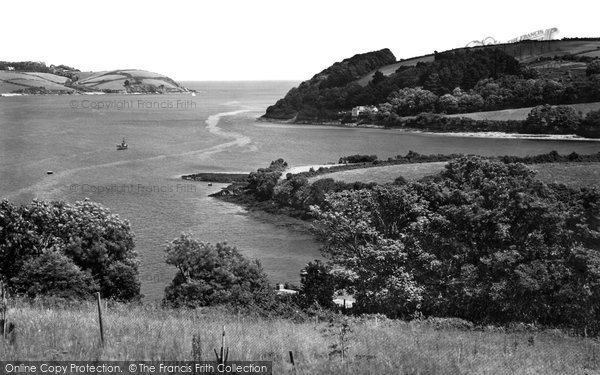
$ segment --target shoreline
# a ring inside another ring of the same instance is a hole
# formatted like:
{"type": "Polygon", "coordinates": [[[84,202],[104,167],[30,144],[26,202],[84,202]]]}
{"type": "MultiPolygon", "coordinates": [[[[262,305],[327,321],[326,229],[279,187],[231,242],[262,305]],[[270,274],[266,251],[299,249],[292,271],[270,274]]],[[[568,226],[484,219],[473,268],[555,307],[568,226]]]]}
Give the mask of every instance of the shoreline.
{"type": "Polygon", "coordinates": [[[291,120],[286,120],[266,119],[260,116],[257,121],[265,124],[269,124],[275,126],[287,125],[300,126],[324,126],[340,128],[357,129],[380,129],[391,130],[403,133],[419,135],[430,135],[452,137],[474,138],[495,139],[541,140],[560,141],[600,142],[600,138],[587,138],[572,134],[547,134],[509,133],[488,131],[478,132],[440,132],[410,128],[387,127],[382,125],[370,124],[359,124],[353,123],[343,124],[340,122],[291,122],[291,120]]]}
{"type": "Polygon", "coordinates": [[[122,95],[157,95],[180,94],[191,94],[196,92],[189,89],[189,91],[178,91],[162,93],[158,92],[117,92],[90,91],[88,92],[83,91],[73,92],[60,92],[38,93],[0,93],[0,97],[9,97],[32,96],[62,96],[85,95],[109,95],[113,94],[122,95]]]}

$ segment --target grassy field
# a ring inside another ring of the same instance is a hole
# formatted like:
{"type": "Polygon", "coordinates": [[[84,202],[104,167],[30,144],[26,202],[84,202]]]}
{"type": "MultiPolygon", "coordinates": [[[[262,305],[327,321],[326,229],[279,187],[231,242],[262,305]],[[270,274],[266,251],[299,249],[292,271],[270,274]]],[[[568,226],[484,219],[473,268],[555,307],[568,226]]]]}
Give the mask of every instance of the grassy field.
{"type": "Polygon", "coordinates": [[[563,183],[570,186],[595,185],[600,185],[600,163],[552,163],[550,164],[536,164],[528,166],[536,171],[537,171],[537,177],[543,181],[550,183],[554,182],[559,183],[563,183]]]}
{"type": "Polygon", "coordinates": [[[0,70],[0,93],[9,93],[21,89],[42,87],[51,92],[70,92],[75,90],[66,87],[62,84],[66,81],[66,78],[46,73],[24,72],[17,72],[0,70]]]}
{"type": "Polygon", "coordinates": [[[446,162],[432,162],[430,163],[421,163],[393,165],[371,167],[334,172],[310,178],[309,182],[313,182],[319,179],[328,178],[332,178],[339,181],[350,182],[360,181],[365,183],[370,182],[375,182],[381,184],[393,182],[397,177],[401,176],[408,180],[416,180],[426,176],[435,174],[442,171],[446,162]]]}
{"type": "MultiPolygon", "coordinates": [[[[311,178],[308,182],[313,182],[318,179],[329,178],[346,182],[353,182],[357,181],[368,182],[376,182],[380,184],[389,183],[393,182],[397,177],[401,176],[408,180],[416,180],[426,176],[436,174],[443,170],[445,162],[405,164],[374,167],[350,170],[331,173],[311,178]]],[[[600,163],[550,163],[546,164],[533,164],[528,166],[537,172],[537,176],[543,181],[549,183],[563,183],[571,186],[600,185],[600,163]]]]}
{"type": "Polygon", "coordinates": [[[132,81],[137,80],[144,84],[149,84],[157,87],[163,85],[164,85],[166,89],[176,91],[182,91],[170,78],[156,73],[140,70],[115,70],[111,71],[99,72],[80,80],[78,84],[85,87],[103,90],[120,90],[124,89],[124,82],[127,80],[132,81]]]}
{"type": "MultiPolygon", "coordinates": [[[[464,117],[471,118],[475,120],[494,120],[498,121],[515,120],[525,120],[533,107],[528,107],[526,108],[510,109],[494,111],[480,112],[469,113],[448,115],[448,117],[464,117]]],[[[587,103],[573,104],[569,105],[582,113],[584,115],[591,111],[595,111],[600,110],[600,102],[593,103],[587,103]]]]}
{"type": "Polygon", "coordinates": [[[106,342],[104,346],[100,345],[96,311],[93,304],[82,304],[74,308],[52,308],[20,306],[9,309],[9,317],[17,324],[17,343],[12,346],[0,341],[0,360],[193,360],[192,343],[195,334],[200,338],[200,350],[196,350],[202,360],[214,360],[213,348],[219,349],[223,325],[226,331],[226,344],[229,348],[229,360],[256,360],[273,361],[273,374],[549,374],[591,374],[600,372],[600,343],[596,340],[569,336],[557,330],[533,332],[506,332],[502,330],[462,330],[449,328],[439,329],[421,322],[406,322],[367,318],[351,320],[343,345],[348,346],[344,362],[338,354],[332,353],[331,346],[340,342],[339,323],[318,322],[298,323],[280,319],[270,320],[233,315],[220,310],[166,310],[145,306],[116,305],[105,310],[104,318],[106,342]],[[289,362],[288,351],[293,351],[296,364],[295,372],[289,362]]]}
{"type": "MultiPolygon", "coordinates": [[[[153,85],[157,87],[163,85],[168,90],[174,92],[180,92],[184,90],[168,77],[155,73],[139,70],[125,70],[123,71],[115,71],[91,73],[77,72],[81,79],[77,82],[81,87],[93,90],[124,90],[124,82],[128,79],[132,82],[135,78],[144,84],[153,85]]],[[[0,70],[0,93],[10,93],[22,89],[43,87],[50,92],[71,92],[75,91],[74,89],[64,86],[68,78],[47,73],[29,72],[17,72],[0,70]]]]}

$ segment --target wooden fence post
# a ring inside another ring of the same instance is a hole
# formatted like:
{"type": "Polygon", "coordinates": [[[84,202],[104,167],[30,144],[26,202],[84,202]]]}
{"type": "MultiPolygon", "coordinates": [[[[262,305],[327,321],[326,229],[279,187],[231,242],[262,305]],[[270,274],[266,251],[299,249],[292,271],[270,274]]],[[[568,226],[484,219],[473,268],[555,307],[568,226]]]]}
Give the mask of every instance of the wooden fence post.
{"type": "Polygon", "coordinates": [[[6,339],[7,337],[7,302],[6,294],[5,290],[4,283],[0,281],[0,319],[3,338],[6,339]]]}
{"type": "Polygon", "coordinates": [[[296,370],[294,358],[293,353],[294,352],[290,351],[289,352],[290,363],[292,364],[293,371],[295,375],[297,373],[296,370]]]}
{"type": "Polygon", "coordinates": [[[100,292],[97,292],[96,294],[98,313],[98,318],[99,322],[100,334],[102,345],[105,342],[103,325],[102,310],[102,306],[100,292]]]}

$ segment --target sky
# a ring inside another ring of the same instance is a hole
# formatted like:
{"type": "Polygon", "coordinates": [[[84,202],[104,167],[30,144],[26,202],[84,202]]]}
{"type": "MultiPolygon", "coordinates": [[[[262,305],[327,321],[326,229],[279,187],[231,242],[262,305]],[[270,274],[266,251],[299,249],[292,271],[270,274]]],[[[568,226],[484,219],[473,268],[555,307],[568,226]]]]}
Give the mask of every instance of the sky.
{"type": "Polygon", "coordinates": [[[388,48],[400,59],[464,46],[469,42],[491,36],[501,42],[533,31],[555,27],[559,29],[558,37],[600,37],[597,16],[600,10],[600,2],[587,0],[554,1],[466,1],[302,0],[229,0],[161,1],[107,0],[90,2],[61,0],[3,1],[0,7],[0,61],[43,61],[49,64],[64,64],[88,71],[134,68],[165,74],[178,81],[201,80],[305,80],[334,63],[355,54],[388,48]]]}

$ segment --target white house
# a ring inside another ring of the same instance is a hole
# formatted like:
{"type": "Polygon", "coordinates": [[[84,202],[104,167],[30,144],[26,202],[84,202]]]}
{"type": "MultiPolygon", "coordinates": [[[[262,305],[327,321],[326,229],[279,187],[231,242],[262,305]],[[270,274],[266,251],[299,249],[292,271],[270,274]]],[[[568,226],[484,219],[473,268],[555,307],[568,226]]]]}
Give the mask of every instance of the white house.
{"type": "Polygon", "coordinates": [[[374,106],[359,106],[352,108],[352,117],[359,117],[361,114],[366,113],[376,113],[378,112],[378,108],[374,106]]]}

